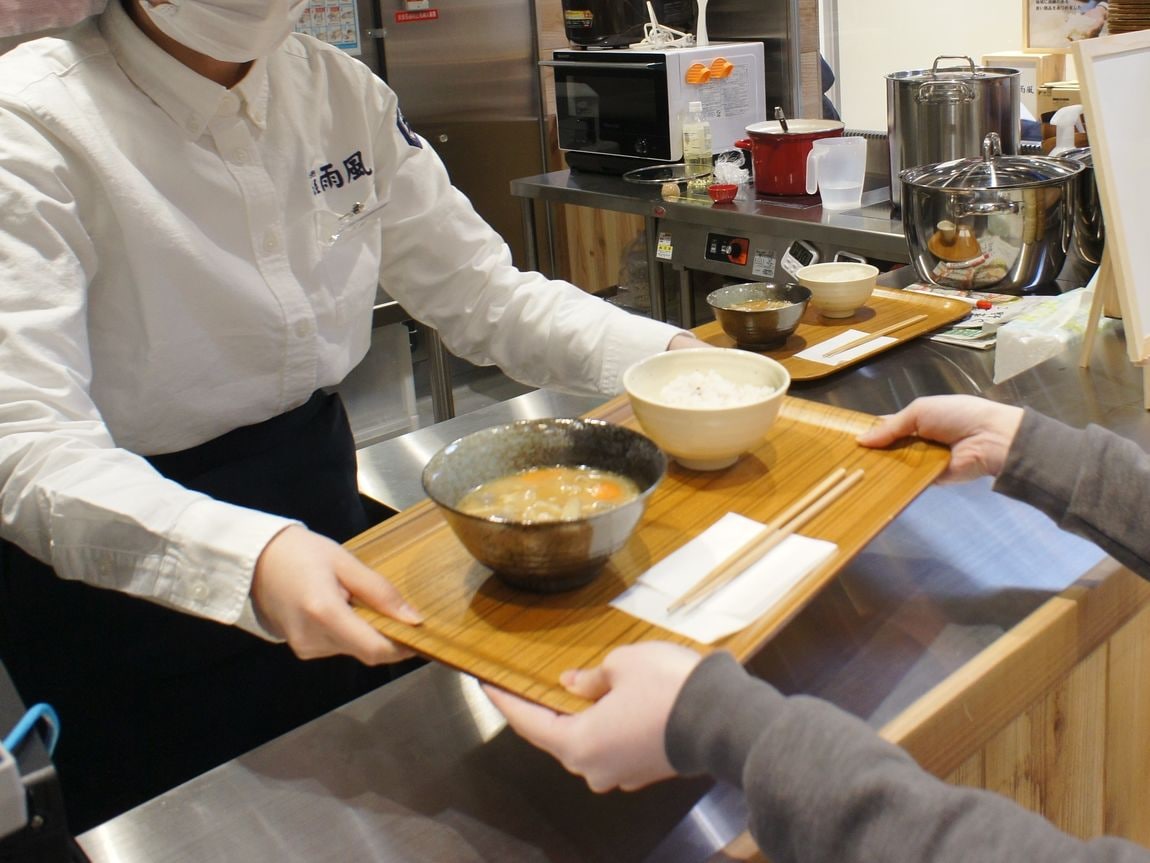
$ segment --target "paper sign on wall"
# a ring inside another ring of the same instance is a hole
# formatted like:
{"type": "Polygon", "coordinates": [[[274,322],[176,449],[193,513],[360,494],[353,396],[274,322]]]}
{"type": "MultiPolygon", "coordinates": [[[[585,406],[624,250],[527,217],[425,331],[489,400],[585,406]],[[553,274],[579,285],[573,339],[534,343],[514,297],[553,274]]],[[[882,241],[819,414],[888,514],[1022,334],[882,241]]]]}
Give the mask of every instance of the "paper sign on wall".
{"type": "Polygon", "coordinates": [[[361,53],[361,39],[356,4],[356,0],[331,0],[327,2],[320,0],[311,0],[305,7],[295,30],[311,36],[357,56],[361,53]]]}

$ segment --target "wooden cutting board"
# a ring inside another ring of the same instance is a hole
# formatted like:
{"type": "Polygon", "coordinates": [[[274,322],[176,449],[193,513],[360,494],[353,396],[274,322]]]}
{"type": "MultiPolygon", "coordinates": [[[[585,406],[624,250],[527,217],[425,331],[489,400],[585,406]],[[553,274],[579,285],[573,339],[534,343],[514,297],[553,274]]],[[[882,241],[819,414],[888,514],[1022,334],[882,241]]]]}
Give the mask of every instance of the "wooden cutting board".
{"type": "MultiPolygon", "coordinates": [[[[787,397],[776,422],[759,446],[725,471],[694,472],[672,462],[631,539],[590,585],[562,594],[536,594],[509,588],[468,554],[430,501],[424,501],[348,542],[347,547],[367,564],[391,580],[427,619],[421,627],[408,626],[361,607],[358,612],[382,633],[420,653],[557,710],[572,712],[586,705],[560,687],[557,679],[564,669],[597,665],[616,646],[657,638],[685,643],[703,652],[724,648],[745,661],[814,597],[830,578],[944,470],[950,454],[946,448],[916,440],[883,451],[860,447],[854,437],[876,421],[871,415],[787,397]],[[712,645],[701,645],[611,608],[608,604],[653,564],[680,547],[730,511],[767,522],[839,465],[866,470],[863,480],[802,530],[802,534],[836,542],[836,553],[749,627],[712,645]]],[[[625,396],[607,403],[589,415],[638,429],[625,396]]]]}

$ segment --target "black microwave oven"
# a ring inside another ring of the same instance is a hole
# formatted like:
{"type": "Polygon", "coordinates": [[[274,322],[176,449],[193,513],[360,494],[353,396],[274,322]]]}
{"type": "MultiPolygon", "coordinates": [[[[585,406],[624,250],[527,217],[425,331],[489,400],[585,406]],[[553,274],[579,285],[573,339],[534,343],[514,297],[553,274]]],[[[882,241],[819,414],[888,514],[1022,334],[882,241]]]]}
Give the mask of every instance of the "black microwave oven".
{"type": "Polygon", "coordinates": [[[552,60],[540,62],[554,70],[556,110],[559,144],[571,169],[618,173],[637,167],[677,162],[682,160],[681,120],[690,102],[699,101],[710,124],[714,151],[730,150],[736,140],[745,137],[745,127],[765,119],[763,45],[759,42],[738,42],[678,48],[647,49],[555,50],[552,60]]]}

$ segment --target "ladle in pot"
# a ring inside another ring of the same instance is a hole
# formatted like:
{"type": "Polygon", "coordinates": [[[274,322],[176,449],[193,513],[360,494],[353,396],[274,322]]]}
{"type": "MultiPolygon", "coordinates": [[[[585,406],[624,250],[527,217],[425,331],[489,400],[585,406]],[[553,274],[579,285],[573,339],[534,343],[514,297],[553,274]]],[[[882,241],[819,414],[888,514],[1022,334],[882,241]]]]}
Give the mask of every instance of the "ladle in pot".
{"type": "Polygon", "coordinates": [[[787,121],[784,110],[781,106],[776,106],[773,113],[774,119],[778,121],[781,129],[783,133],[787,133],[789,130],[787,121]]]}

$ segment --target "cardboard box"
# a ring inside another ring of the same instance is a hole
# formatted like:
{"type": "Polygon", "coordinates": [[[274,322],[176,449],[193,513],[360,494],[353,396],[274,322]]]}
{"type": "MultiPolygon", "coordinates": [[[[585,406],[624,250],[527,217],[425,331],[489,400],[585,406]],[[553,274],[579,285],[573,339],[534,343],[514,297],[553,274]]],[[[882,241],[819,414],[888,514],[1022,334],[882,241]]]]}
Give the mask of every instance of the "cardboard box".
{"type": "Polygon", "coordinates": [[[1037,102],[1039,117],[1047,119],[1054,112],[1063,107],[1075,104],[1082,104],[1082,97],[1078,81],[1055,81],[1046,83],[1038,88],[1038,97],[1037,102]]]}
{"type": "Polygon", "coordinates": [[[1065,54],[1054,53],[994,52],[982,56],[982,65],[986,67],[1005,68],[1014,68],[1020,71],[1020,89],[1021,103],[1034,119],[1038,119],[1040,115],[1038,104],[1038,91],[1041,86],[1051,82],[1063,80],[1065,73],[1065,54]]]}

